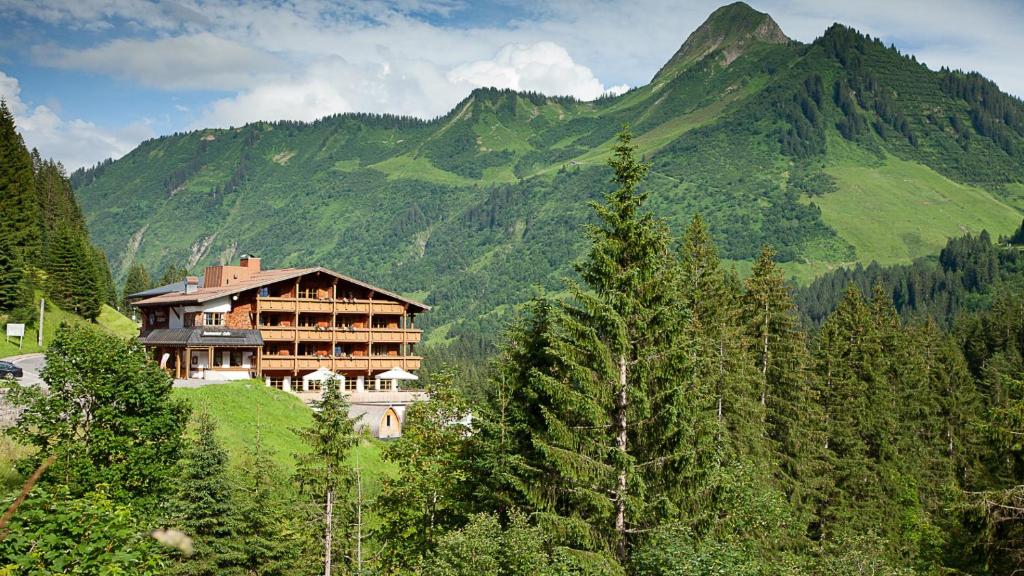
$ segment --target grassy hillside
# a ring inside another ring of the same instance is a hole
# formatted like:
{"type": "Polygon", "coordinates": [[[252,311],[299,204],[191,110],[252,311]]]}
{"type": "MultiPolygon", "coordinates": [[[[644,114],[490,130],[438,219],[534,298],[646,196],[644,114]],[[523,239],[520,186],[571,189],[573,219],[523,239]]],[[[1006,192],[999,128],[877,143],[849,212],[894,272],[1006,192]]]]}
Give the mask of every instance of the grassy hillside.
{"type": "MultiPolygon", "coordinates": [[[[244,381],[187,389],[175,389],[174,394],[189,401],[195,412],[206,410],[217,423],[219,437],[234,463],[244,458],[258,430],[264,444],[274,454],[274,459],[282,469],[290,473],[295,471],[295,455],[307,451],[296,430],[310,426],[312,421],[310,408],[293,395],[268,387],[257,381],[244,381]]],[[[376,494],[382,476],[391,473],[393,467],[381,458],[383,443],[368,438],[353,453],[353,462],[357,461],[363,471],[368,493],[371,497],[376,494]]]]}
{"type": "Polygon", "coordinates": [[[74,174],[75,188],[92,233],[122,276],[135,259],[156,272],[182,261],[193,271],[247,252],[259,254],[267,266],[322,265],[427,300],[435,309],[418,325],[445,330],[430,342],[472,341],[502,325],[504,314],[540,286],[556,292],[584,247],[579,228],[593,218],[586,203],[608,190],[609,170],[604,164],[617,131],[628,122],[652,170],[647,183],[651,209],[668,220],[677,235],[696,211],[705,215],[723,255],[744,270],[763,244],[773,244],[786,271],[804,281],[849,262],[901,262],[932,253],[946,238],[985,227],[995,236],[1011,232],[1024,210],[1024,105],[979,75],[930,70],[894,48],[837,24],[810,45],[789,41],[768,16],[737,3],[714,13],[649,84],[617,97],[588,102],[494,89],[477,89],[445,116],[431,120],[360,114],[337,115],[314,122],[257,123],[229,130],[202,130],[148,141],[118,161],[74,174]]]}
{"type": "MultiPolygon", "coordinates": [[[[0,358],[21,354],[25,354],[43,351],[52,340],[59,326],[63,323],[82,323],[87,322],[80,317],[62,310],[54,304],[47,302],[44,320],[43,347],[37,347],[38,327],[27,327],[23,347],[19,350],[18,339],[12,339],[9,343],[5,338],[0,340],[0,358]]],[[[97,320],[97,324],[109,332],[122,337],[134,337],[138,335],[138,328],[134,322],[109,306],[104,305],[100,315],[97,320]]],[[[39,303],[38,293],[36,299],[36,307],[39,303]]]]}

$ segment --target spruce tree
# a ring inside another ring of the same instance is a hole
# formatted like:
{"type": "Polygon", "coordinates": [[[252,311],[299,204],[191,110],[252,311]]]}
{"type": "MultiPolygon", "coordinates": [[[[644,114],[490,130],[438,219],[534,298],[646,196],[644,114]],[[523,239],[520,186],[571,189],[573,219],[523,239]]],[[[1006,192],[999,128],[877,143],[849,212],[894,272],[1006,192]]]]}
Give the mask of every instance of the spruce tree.
{"type": "Polygon", "coordinates": [[[5,100],[0,99],[0,221],[4,228],[4,233],[10,240],[20,257],[37,255],[40,245],[40,231],[41,221],[38,201],[35,192],[33,166],[32,158],[15,126],[15,120],[5,100]]]}
{"type": "Polygon", "coordinates": [[[256,407],[256,431],[247,450],[234,497],[237,519],[234,532],[238,551],[238,568],[245,574],[270,576],[284,574],[306,573],[309,556],[306,551],[316,546],[315,537],[306,529],[315,511],[310,505],[299,498],[284,472],[273,460],[272,453],[263,442],[262,425],[259,421],[259,407],[256,407]]]}
{"type": "Polygon", "coordinates": [[[623,130],[610,161],[617,189],[605,194],[603,203],[593,203],[599,223],[587,229],[592,248],[578,270],[587,287],[570,284],[571,301],[563,303],[538,300],[524,326],[514,333],[501,374],[522,389],[509,401],[510,425],[491,428],[508,430],[525,449],[522,461],[508,458],[528,505],[559,545],[570,547],[590,562],[601,563],[608,553],[624,560],[635,530],[653,524],[673,510],[680,488],[676,473],[692,462],[693,441],[688,417],[693,400],[678,378],[686,368],[676,320],[674,265],[665,224],[642,210],[647,194],[638,190],[648,167],[637,160],[629,131],[623,130]]]}
{"type": "Polygon", "coordinates": [[[10,312],[21,303],[23,273],[11,243],[6,235],[0,234],[0,312],[10,312]]]}
{"type": "Polygon", "coordinates": [[[681,315],[691,344],[688,348],[692,375],[697,385],[715,398],[713,408],[716,425],[716,460],[721,461],[729,455],[763,456],[766,449],[765,442],[764,409],[760,401],[761,392],[754,363],[750,357],[742,318],[740,282],[736,276],[723,271],[709,231],[700,215],[695,215],[684,236],[680,257],[679,289],[683,308],[681,315]]]}
{"type": "Polygon", "coordinates": [[[751,355],[760,374],[760,398],[765,408],[766,428],[778,466],[776,474],[795,511],[802,515],[801,521],[808,525],[814,522],[813,512],[822,497],[822,476],[825,469],[824,437],[822,428],[824,421],[816,393],[816,386],[804,335],[799,326],[795,306],[780,269],[774,262],[774,251],[769,247],[764,247],[747,280],[743,303],[743,314],[751,355]]]}
{"type": "Polygon", "coordinates": [[[216,436],[216,425],[205,410],[196,415],[195,434],[183,451],[183,457],[175,483],[176,492],[171,505],[173,512],[173,522],[193,539],[195,553],[190,557],[180,559],[174,570],[176,574],[200,576],[221,574],[239,559],[233,524],[235,511],[228,471],[228,457],[216,436]]]}
{"type": "Polygon", "coordinates": [[[122,292],[125,301],[122,305],[122,309],[127,310],[128,308],[127,298],[135,293],[147,290],[153,287],[152,279],[144,267],[141,263],[133,263],[129,269],[122,292]]]}
{"type": "Polygon", "coordinates": [[[344,506],[338,506],[339,497],[344,499],[349,493],[353,478],[352,467],[348,460],[349,454],[358,441],[354,428],[354,420],[349,418],[349,405],[340,389],[340,383],[335,379],[330,379],[325,385],[321,399],[313,402],[313,425],[299,432],[311,451],[298,456],[299,463],[296,476],[302,490],[312,498],[313,502],[322,505],[324,575],[331,576],[336,553],[335,548],[343,549],[348,542],[343,532],[336,538],[336,527],[348,525],[344,506]]]}
{"type": "Polygon", "coordinates": [[[171,264],[165,271],[163,275],[160,279],[157,285],[161,286],[178,282],[184,280],[188,273],[187,268],[178,264],[171,264]]]}

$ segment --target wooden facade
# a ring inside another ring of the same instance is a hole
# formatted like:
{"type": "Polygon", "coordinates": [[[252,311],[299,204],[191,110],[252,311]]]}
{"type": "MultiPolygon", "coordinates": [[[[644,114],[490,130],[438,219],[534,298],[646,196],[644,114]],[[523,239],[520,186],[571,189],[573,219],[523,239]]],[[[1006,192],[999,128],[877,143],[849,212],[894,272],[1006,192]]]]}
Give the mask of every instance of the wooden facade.
{"type": "Polygon", "coordinates": [[[288,383],[322,367],[351,379],[372,380],[374,375],[397,367],[412,372],[420,369],[421,357],[415,353],[423,332],[415,327],[415,316],[430,309],[425,305],[323,268],[260,269],[259,259],[244,256],[239,266],[208,266],[202,281],[192,276],[181,286],[172,285],[140,294],[144,297],[133,302],[142,312],[141,339],[176,377],[231,377],[233,372],[264,379],[270,384],[289,390],[288,383]],[[237,336],[239,345],[188,346],[192,342],[207,338],[230,343],[237,336]],[[183,334],[191,328],[192,339],[185,343],[183,334]]]}

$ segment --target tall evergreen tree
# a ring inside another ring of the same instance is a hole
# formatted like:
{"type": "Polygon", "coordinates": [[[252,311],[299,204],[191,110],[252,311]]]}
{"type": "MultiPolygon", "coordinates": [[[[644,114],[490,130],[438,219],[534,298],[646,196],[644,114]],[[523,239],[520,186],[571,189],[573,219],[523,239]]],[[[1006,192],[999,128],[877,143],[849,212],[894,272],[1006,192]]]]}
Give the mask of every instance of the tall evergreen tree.
{"type": "Polygon", "coordinates": [[[193,539],[195,553],[190,557],[182,558],[172,571],[177,574],[200,576],[222,574],[239,559],[233,524],[235,511],[229,479],[227,454],[216,437],[216,426],[206,411],[197,413],[195,428],[195,436],[185,447],[179,473],[175,483],[176,492],[171,505],[173,512],[172,521],[193,539]]]}
{"type": "Polygon", "coordinates": [[[47,265],[48,279],[47,291],[56,302],[67,310],[93,321],[100,315],[103,299],[103,282],[93,249],[86,239],[69,227],[62,226],[55,233],[48,247],[49,252],[47,265]]]}
{"type": "Polygon", "coordinates": [[[23,272],[17,257],[9,240],[5,235],[0,234],[0,312],[9,312],[20,304],[22,291],[23,272]]]}
{"type": "Polygon", "coordinates": [[[177,282],[184,280],[188,273],[187,268],[178,264],[170,264],[157,284],[161,286],[177,282]]]}
{"type": "Polygon", "coordinates": [[[15,126],[15,120],[5,100],[0,99],[0,222],[4,227],[4,231],[20,256],[35,255],[40,247],[40,213],[34,185],[34,175],[32,158],[15,126]]]}
{"type": "MultiPolygon", "coordinates": [[[[332,576],[335,557],[335,547],[343,549],[348,543],[346,537],[336,538],[336,527],[348,525],[344,506],[338,506],[339,496],[343,504],[349,492],[353,478],[351,465],[348,461],[348,455],[359,439],[354,430],[354,421],[348,417],[349,405],[340,389],[340,382],[331,378],[325,385],[321,399],[314,402],[313,423],[311,427],[300,431],[310,451],[298,456],[297,479],[303,491],[310,495],[315,502],[323,506],[322,520],[323,524],[324,576],[332,576]]],[[[340,560],[344,555],[337,555],[340,560]]]]}
{"type": "Polygon", "coordinates": [[[128,310],[129,306],[127,302],[127,298],[135,293],[147,290],[153,287],[152,278],[141,263],[133,263],[130,268],[126,277],[122,292],[123,297],[125,300],[122,304],[122,310],[128,310]]]}
{"type": "Polygon", "coordinates": [[[765,450],[764,410],[760,400],[761,391],[753,361],[749,355],[741,314],[741,293],[738,278],[723,271],[707,226],[699,215],[695,215],[684,236],[680,256],[681,268],[679,283],[686,329],[692,341],[688,351],[694,380],[714,397],[714,413],[717,429],[717,460],[721,461],[728,455],[763,455],[765,450]]]}
{"type": "Polygon", "coordinates": [[[694,402],[678,378],[686,366],[677,331],[674,279],[675,268],[664,223],[641,210],[648,195],[639,189],[648,167],[637,160],[629,131],[622,131],[610,162],[617,188],[594,205],[600,223],[588,229],[591,251],[578,270],[587,288],[570,283],[571,302],[536,301],[531,318],[514,335],[500,374],[520,387],[507,406],[510,426],[496,426],[490,430],[505,430],[525,448],[522,460],[508,460],[527,505],[553,535],[557,545],[569,546],[596,564],[606,552],[624,560],[636,530],[654,523],[675,509],[675,497],[681,489],[676,474],[694,459],[688,408],[694,402]]]}
{"type": "Polygon", "coordinates": [[[810,356],[803,333],[800,329],[795,306],[780,269],[774,262],[774,251],[769,247],[764,247],[747,280],[743,303],[743,314],[751,355],[760,374],[760,399],[765,408],[766,428],[778,465],[777,474],[794,510],[803,516],[801,520],[808,526],[814,522],[813,512],[821,498],[822,480],[825,469],[824,437],[822,427],[824,422],[817,396],[810,356]]]}
{"type": "Polygon", "coordinates": [[[248,448],[234,497],[237,514],[235,533],[239,553],[237,567],[243,574],[265,576],[310,573],[310,555],[306,552],[316,546],[316,538],[307,528],[315,510],[295,493],[283,470],[275,464],[272,454],[264,443],[258,408],[256,430],[248,448]]]}
{"type": "Polygon", "coordinates": [[[466,474],[464,470],[468,428],[463,423],[470,409],[454,385],[454,374],[448,370],[433,376],[429,392],[431,401],[413,404],[406,411],[401,438],[386,448],[385,459],[398,465],[399,473],[395,478],[384,481],[378,503],[383,523],[381,534],[394,547],[385,562],[385,568],[395,569],[401,567],[418,571],[435,548],[441,535],[466,521],[466,503],[463,497],[466,474]]]}

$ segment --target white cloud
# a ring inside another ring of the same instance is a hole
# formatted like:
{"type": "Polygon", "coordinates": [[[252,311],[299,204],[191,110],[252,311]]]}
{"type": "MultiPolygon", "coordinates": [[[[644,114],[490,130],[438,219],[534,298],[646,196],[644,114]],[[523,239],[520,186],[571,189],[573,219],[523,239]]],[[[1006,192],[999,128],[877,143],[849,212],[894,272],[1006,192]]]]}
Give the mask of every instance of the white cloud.
{"type": "Polygon", "coordinates": [[[264,85],[230,98],[219,99],[210,105],[201,118],[195,125],[213,127],[239,126],[256,121],[292,120],[311,121],[327,115],[352,111],[351,107],[334,85],[322,79],[312,79],[299,83],[284,83],[264,85]]]}
{"type": "Polygon", "coordinates": [[[18,79],[0,72],[0,97],[4,98],[15,117],[16,124],[28,147],[37,148],[44,157],[51,157],[62,162],[69,171],[94,164],[98,161],[108,158],[119,158],[134,148],[142,140],[153,137],[155,133],[149,123],[144,121],[136,122],[114,129],[107,129],[81,119],[64,120],[48,105],[31,106],[21,99],[18,79]]]}
{"type": "Polygon", "coordinates": [[[552,42],[544,41],[528,45],[514,44],[503,47],[493,59],[481,60],[456,67],[447,74],[447,78],[456,85],[467,85],[471,87],[492,87],[541,92],[550,95],[571,95],[583,100],[593,100],[608,91],[590,69],[575,62],[565,48],[552,42]]]}
{"type": "Polygon", "coordinates": [[[101,45],[86,49],[68,49],[51,46],[37,46],[32,51],[37,62],[57,68],[95,72],[136,81],[146,86],[171,90],[190,89],[213,90],[232,90],[255,85],[265,76],[281,68],[282,64],[276,57],[261,50],[213,35],[207,32],[152,40],[132,39],[116,39],[101,45]]]}

